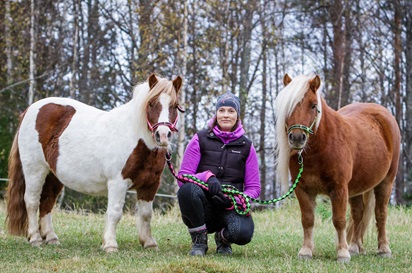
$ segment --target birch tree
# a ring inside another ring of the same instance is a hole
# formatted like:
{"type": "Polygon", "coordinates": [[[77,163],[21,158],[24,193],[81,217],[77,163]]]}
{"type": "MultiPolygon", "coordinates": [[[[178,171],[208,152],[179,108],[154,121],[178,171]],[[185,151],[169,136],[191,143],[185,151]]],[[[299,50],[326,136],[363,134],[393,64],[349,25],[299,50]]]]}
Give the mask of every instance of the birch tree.
{"type": "MultiPolygon", "coordinates": [[[[183,6],[183,24],[182,39],[183,46],[180,54],[181,58],[181,76],[185,82],[186,77],[187,65],[187,55],[188,19],[188,5],[187,1],[184,1],[183,6]]],[[[185,149],[185,116],[183,113],[179,113],[179,128],[177,144],[178,145],[176,163],[176,169],[180,169],[181,164],[183,157],[185,149]]],[[[184,84],[179,92],[180,105],[186,105],[185,97],[186,99],[186,89],[184,84]]]]}
{"type": "MultiPolygon", "coordinates": [[[[392,0],[393,10],[394,10],[393,17],[392,29],[393,37],[393,51],[394,57],[393,61],[394,77],[394,83],[391,92],[393,94],[395,110],[395,117],[400,127],[402,127],[402,121],[401,121],[403,112],[402,108],[401,97],[401,60],[402,48],[401,35],[402,27],[403,11],[401,5],[400,0],[392,0]]],[[[404,177],[404,169],[403,158],[402,153],[399,159],[399,164],[398,173],[396,177],[395,190],[396,203],[400,204],[404,203],[403,196],[405,186],[404,177]]]]}
{"type": "Polygon", "coordinates": [[[36,78],[35,80],[36,74],[36,44],[37,38],[36,23],[36,18],[38,17],[37,6],[35,5],[36,1],[35,0],[31,0],[30,26],[30,72],[29,77],[30,81],[28,97],[28,105],[32,104],[34,100],[34,96],[36,91],[36,78]]]}
{"type": "Polygon", "coordinates": [[[78,20],[79,16],[80,4],[80,0],[73,0],[73,20],[74,18],[73,26],[74,30],[72,38],[72,42],[73,48],[72,50],[73,54],[71,66],[71,76],[69,85],[70,95],[71,98],[76,98],[76,88],[77,90],[76,83],[77,68],[78,50],[79,26],[78,20]]]}

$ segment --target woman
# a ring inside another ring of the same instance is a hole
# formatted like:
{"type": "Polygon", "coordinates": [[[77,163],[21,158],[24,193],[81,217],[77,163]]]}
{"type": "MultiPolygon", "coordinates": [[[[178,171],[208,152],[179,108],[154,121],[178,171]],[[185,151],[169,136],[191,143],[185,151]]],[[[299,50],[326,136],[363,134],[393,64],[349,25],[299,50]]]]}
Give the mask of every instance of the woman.
{"type": "Polygon", "coordinates": [[[215,233],[216,253],[228,255],[232,254],[231,244],[245,245],[251,241],[254,230],[254,223],[251,215],[240,215],[235,211],[232,203],[222,192],[222,184],[232,185],[249,196],[257,199],[261,191],[258,162],[256,152],[252,143],[244,134],[244,130],[239,118],[240,100],[233,94],[229,92],[218,98],[216,106],[216,115],[208,122],[209,128],[198,132],[187,145],[180,170],[178,175],[189,174],[207,182],[209,190],[204,190],[194,183],[179,183],[178,199],[183,221],[187,227],[192,239],[192,247],[188,255],[197,256],[204,256],[208,250],[207,239],[207,233],[215,233]]]}

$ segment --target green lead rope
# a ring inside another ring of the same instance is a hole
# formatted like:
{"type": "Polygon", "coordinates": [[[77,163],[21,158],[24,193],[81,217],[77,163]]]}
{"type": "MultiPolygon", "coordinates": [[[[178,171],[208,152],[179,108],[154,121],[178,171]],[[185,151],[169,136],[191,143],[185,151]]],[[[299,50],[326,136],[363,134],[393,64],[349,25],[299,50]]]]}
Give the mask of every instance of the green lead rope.
{"type": "MultiPolygon", "coordinates": [[[[302,150],[299,150],[298,155],[298,161],[300,168],[297,176],[291,188],[285,194],[278,198],[270,200],[261,200],[253,198],[245,194],[237,189],[231,185],[222,185],[222,192],[231,200],[235,210],[238,214],[242,215],[246,215],[250,213],[251,205],[250,206],[251,201],[260,204],[264,204],[266,205],[275,203],[280,201],[290,196],[297,186],[302,174],[303,170],[303,157],[301,156],[302,150]]],[[[175,172],[171,163],[171,157],[169,153],[166,158],[169,168],[176,179],[184,183],[192,183],[196,184],[202,188],[208,191],[208,184],[192,175],[186,174],[179,176],[175,172]]]]}

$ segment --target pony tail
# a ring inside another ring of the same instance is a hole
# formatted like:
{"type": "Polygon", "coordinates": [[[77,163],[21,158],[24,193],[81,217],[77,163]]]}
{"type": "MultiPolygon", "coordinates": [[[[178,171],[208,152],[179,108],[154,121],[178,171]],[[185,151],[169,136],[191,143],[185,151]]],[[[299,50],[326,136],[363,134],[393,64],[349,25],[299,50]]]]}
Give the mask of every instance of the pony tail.
{"type": "Polygon", "coordinates": [[[10,234],[20,236],[27,236],[28,224],[27,212],[25,203],[24,199],[25,189],[25,181],[22,168],[22,164],[20,159],[18,143],[18,132],[17,130],[12,146],[9,157],[8,170],[8,178],[9,180],[6,195],[7,210],[6,223],[10,234]]]}
{"type": "MultiPolygon", "coordinates": [[[[364,238],[364,236],[374,214],[374,210],[376,201],[375,196],[373,189],[366,192],[363,195],[363,203],[364,208],[362,218],[359,224],[359,229],[361,236],[362,242],[364,238]]],[[[347,232],[347,242],[350,243],[354,233],[355,233],[354,226],[354,224],[352,216],[349,219],[348,225],[346,230],[347,232]]]]}

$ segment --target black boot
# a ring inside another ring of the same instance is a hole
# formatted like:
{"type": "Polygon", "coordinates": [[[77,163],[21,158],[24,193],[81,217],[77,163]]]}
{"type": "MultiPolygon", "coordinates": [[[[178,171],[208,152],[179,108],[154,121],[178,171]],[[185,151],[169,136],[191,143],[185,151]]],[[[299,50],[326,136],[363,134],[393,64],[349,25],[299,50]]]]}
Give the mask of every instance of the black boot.
{"type": "Polygon", "coordinates": [[[189,252],[188,255],[193,256],[205,256],[206,253],[208,249],[207,241],[208,239],[207,234],[207,230],[201,230],[203,231],[192,232],[190,233],[192,240],[192,248],[189,252]]]}
{"type": "Polygon", "coordinates": [[[215,233],[215,237],[216,247],[217,245],[216,253],[224,255],[231,255],[232,253],[231,243],[224,238],[222,237],[223,230],[220,231],[215,233]]]}

